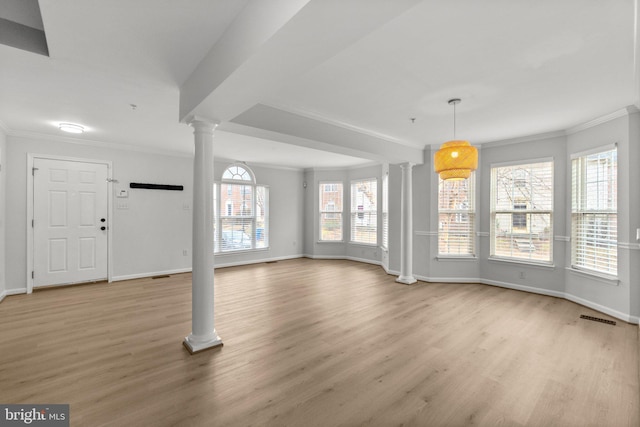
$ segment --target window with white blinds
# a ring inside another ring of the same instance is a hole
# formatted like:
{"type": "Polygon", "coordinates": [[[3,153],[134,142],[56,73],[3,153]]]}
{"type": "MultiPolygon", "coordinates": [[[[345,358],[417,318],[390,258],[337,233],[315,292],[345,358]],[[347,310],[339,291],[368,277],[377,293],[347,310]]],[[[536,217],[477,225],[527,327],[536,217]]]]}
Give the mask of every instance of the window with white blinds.
{"type": "Polygon", "coordinates": [[[321,182],[319,185],[319,218],[320,222],[319,227],[319,241],[342,241],[343,237],[342,228],[343,230],[343,219],[342,215],[343,209],[343,186],[342,182],[321,182]]]}
{"type": "Polygon", "coordinates": [[[375,178],[366,180],[354,181],[351,184],[351,242],[375,245],[377,244],[377,181],[375,178]]]}
{"type": "Polygon", "coordinates": [[[538,263],[552,263],[553,237],[553,160],[532,163],[491,167],[491,256],[495,258],[508,259],[538,263]]]}
{"type": "Polygon", "coordinates": [[[572,211],[571,262],[573,268],[580,269],[617,276],[617,148],[609,150],[572,158],[572,211]]]}
{"type": "Polygon", "coordinates": [[[460,180],[445,180],[439,179],[438,204],[438,255],[473,256],[475,253],[475,194],[475,171],[468,179],[460,180]]]}
{"type": "Polygon", "coordinates": [[[387,172],[383,177],[382,184],[382,243],[381,247],[388,250],[389,228],[389,215],[388,186],[389,176],[387,172]]]}
{"type": "Polygon", "coordinates": [[[268,187],[256,185],[253,175],[246,165],[232,165],[222,174],[222,182],[214,185],[214,252],[229,252],[265,248],[269,247],[268,230],[268,187]]]}

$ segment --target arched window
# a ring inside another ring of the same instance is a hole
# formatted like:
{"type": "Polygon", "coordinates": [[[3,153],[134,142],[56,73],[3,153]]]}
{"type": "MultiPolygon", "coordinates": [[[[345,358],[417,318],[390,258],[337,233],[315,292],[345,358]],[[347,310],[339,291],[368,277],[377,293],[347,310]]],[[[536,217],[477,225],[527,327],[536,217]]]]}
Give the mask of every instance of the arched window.
{"type": "Polygon", "coordinates": [[[254,173],[244,164],[232,164],[222,173],[222,182],[214,186],[215,212],[215,252],[229,252],[268,248],[268,187],[256,185],[254,173]]]}

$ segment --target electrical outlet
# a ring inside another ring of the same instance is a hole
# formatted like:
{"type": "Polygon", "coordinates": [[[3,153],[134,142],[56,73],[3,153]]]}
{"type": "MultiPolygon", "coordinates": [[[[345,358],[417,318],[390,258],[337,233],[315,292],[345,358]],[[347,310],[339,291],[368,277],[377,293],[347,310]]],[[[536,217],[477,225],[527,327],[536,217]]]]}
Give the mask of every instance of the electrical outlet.
{"type": "Polygon", "coordinates": [[[524,271],[520,271],[519,274],[519,278],[521,279],[525,279],[526,277],[526,275],[524,271]]]}
{"type": "Polygon", "coordinates": [[[182,254],[184,256],[188,256],[188,251],[187,249],[183,249],[182,254]]]}

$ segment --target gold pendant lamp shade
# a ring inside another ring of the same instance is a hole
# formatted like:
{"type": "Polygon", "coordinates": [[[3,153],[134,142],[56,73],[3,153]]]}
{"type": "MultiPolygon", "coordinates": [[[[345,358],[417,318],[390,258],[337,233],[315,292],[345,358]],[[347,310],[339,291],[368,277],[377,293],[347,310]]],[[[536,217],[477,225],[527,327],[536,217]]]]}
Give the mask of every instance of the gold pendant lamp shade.
{"type": "Polygon", "coordinates": [[[434,158],[435,172],[439,174],[441,179],[446,180],[451,179],[455,180],[468,179],[472,171],[477,169],[478,159],[478,155],[477,148],[470,145],[469,141],[461,140],[455,140],[455,107],[461,100],[457,98],[448,101],[449,104],[454,106],[454,140],[445,142],[435,154],[434,158]]]}

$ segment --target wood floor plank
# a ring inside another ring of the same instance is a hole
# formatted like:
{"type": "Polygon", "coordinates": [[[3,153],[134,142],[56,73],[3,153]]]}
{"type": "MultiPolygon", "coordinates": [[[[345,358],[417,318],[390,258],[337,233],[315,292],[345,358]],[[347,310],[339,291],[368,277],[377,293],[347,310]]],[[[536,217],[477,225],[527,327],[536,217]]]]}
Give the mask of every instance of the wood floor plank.
{"type": "Polygon", "coordinates": [[[190,331],[191,289],[190,274],[55,289],[8,297],[0,305],[0,403],[70,403],[72,426],[264,426],[384,426],[388,425],[421,426],[497,425],[512,426],[640,426],[638,371],[638,327],[618,321],[615,326],[579,319],[580,314],[608,318],[602,314],[565,300],[484,285],[429,283],[402,286],[376,266],[346,261],[300,259],[215,270],[216,328],[224,342],[224,347],[190,356],[180,342],[190,331]]]}

